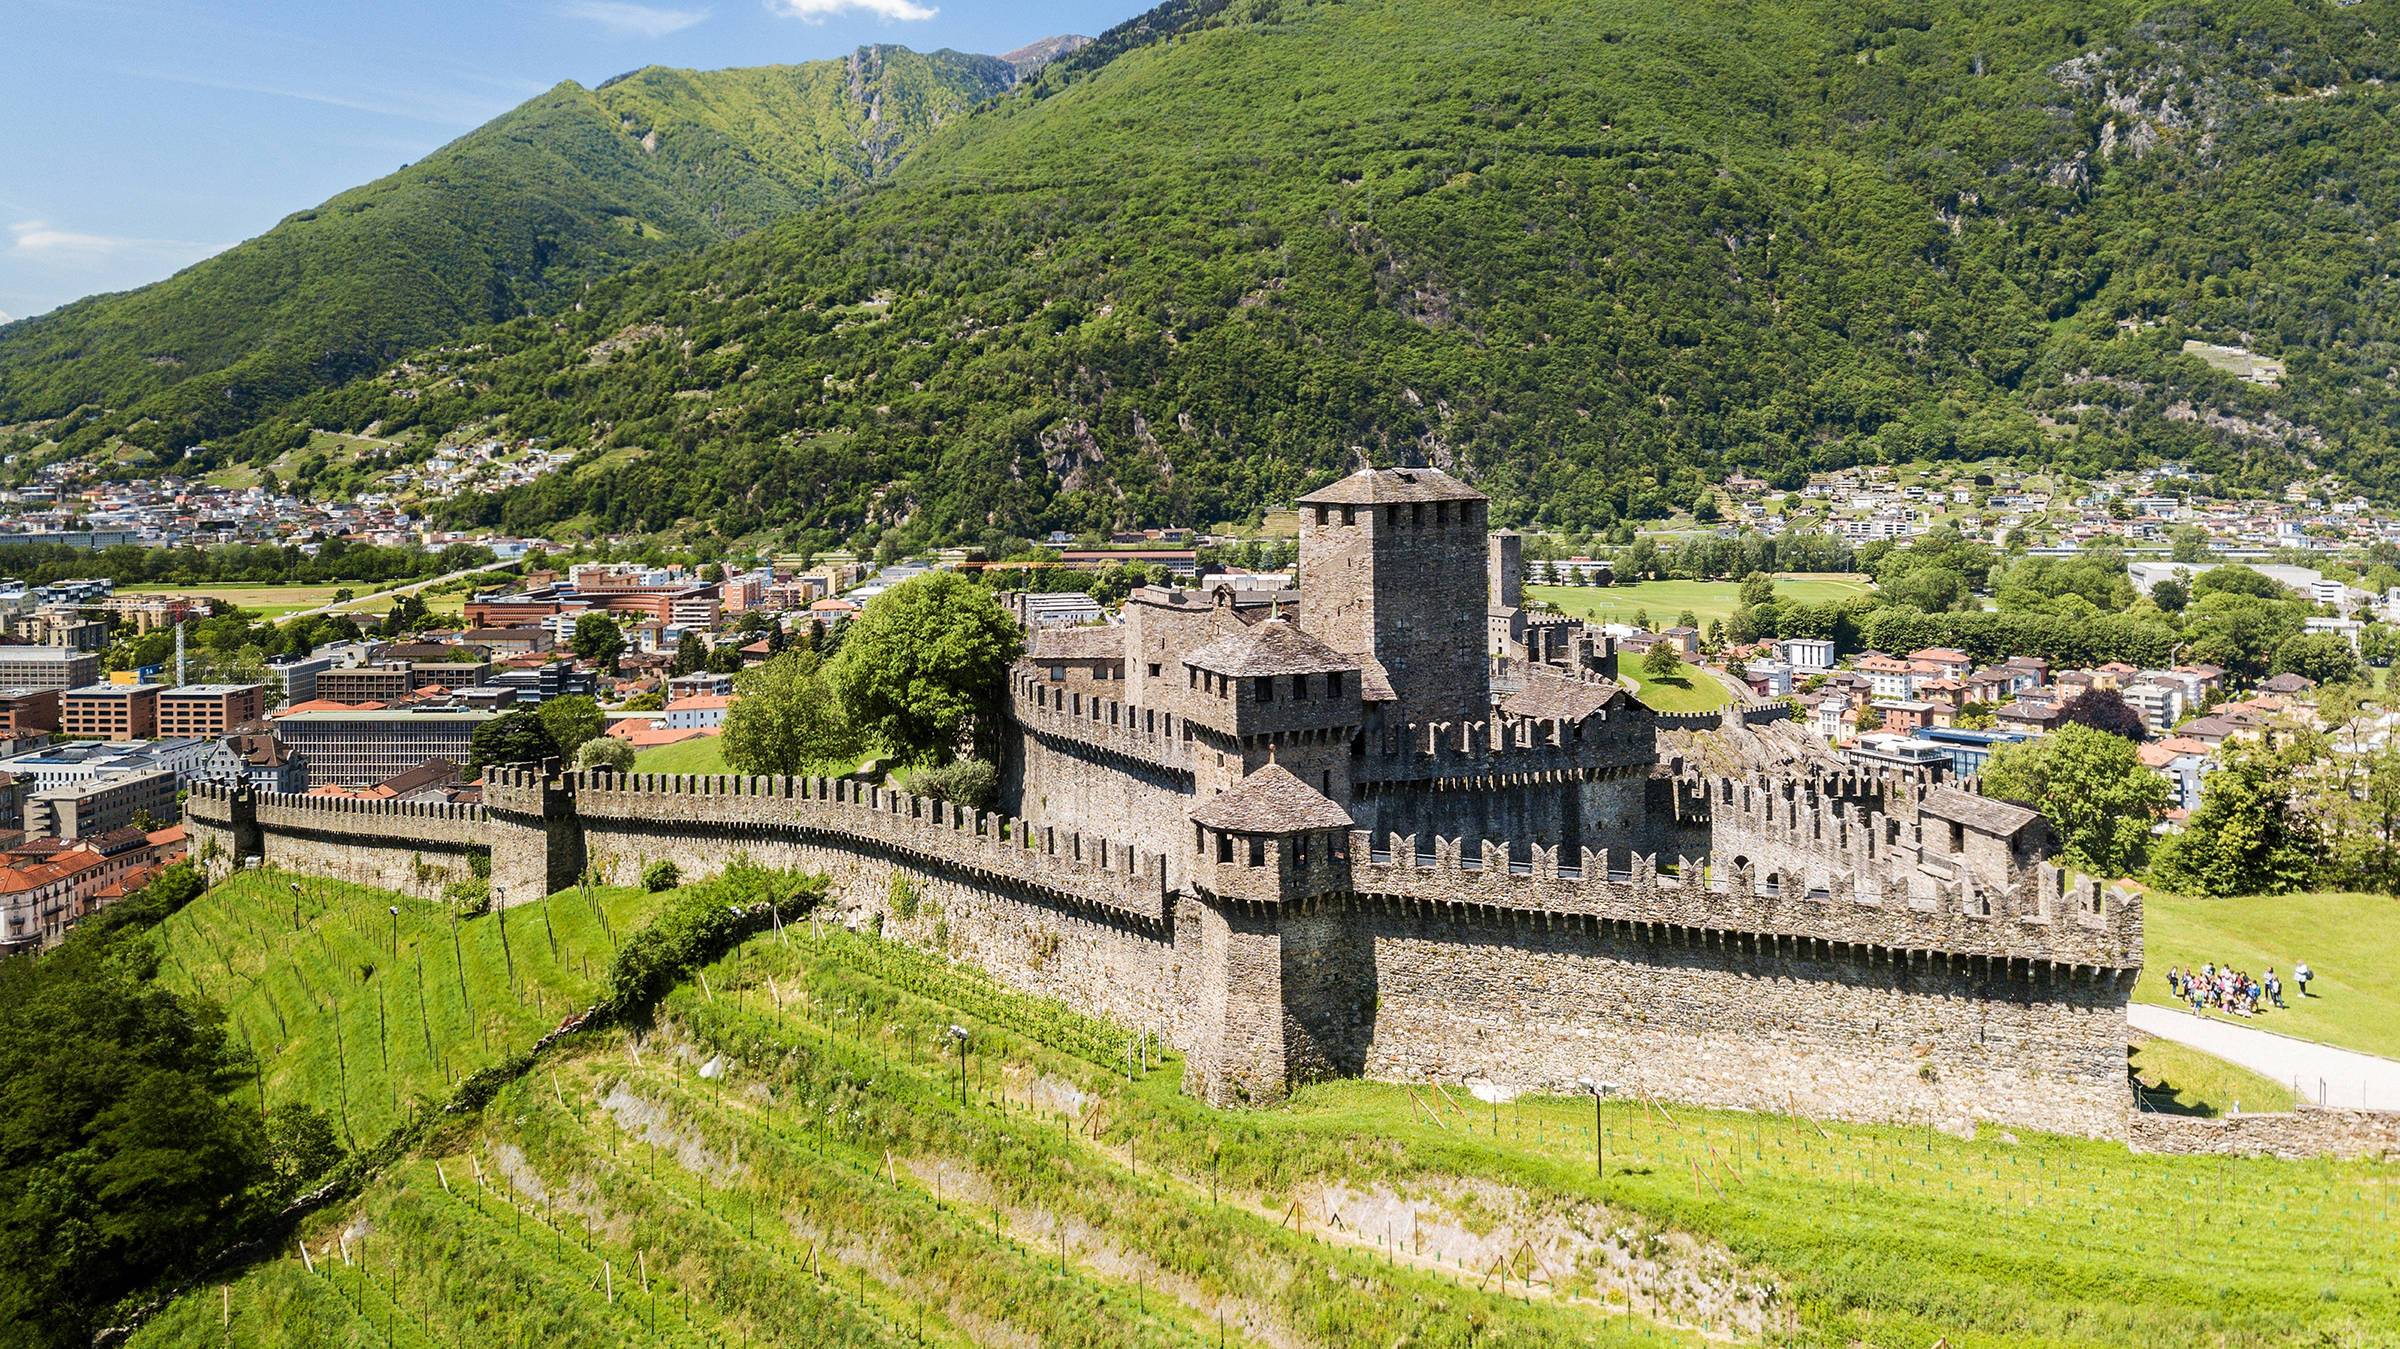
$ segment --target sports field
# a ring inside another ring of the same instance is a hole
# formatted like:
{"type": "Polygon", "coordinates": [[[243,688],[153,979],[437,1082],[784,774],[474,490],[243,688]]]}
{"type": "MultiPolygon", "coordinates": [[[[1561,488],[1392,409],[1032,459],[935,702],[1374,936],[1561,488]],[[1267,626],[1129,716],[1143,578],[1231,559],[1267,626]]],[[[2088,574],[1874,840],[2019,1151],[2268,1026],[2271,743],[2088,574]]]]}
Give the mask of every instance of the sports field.
{"type": "MultiPolygon", "coordinates": [[[[1532,585],[1525,587],[1527,598],[1555,604],[1564,612],[1601,622],[1634,623],[1638,614],[1647,612],[1653,631],[1673,625],[1682,612],[1689,610],[1703,628],[1711,619],[1729,619],[1737,604],[1739,587],[1734,581],[1648,581],[1607,587],[1532,585]]],[[[1865,594],[1871,589],[1866,582],[1852,577],[1825,575],[1776,576],[1777,597],[1790,602],[1818,602],[1865,594]]]]}
{"type": "MultiPolygon", "coordinates": [[[[337,591],[346,587],[331,585],[291,585],[223,583],[211,585],[183,587],[140,585],[128,585],[121,588],[130,593],[216,598],[241,608],[260,612],[270,621],[278,621],[297,611],[316,608],[331,603],[337,591]]],[[[375,587],[367,583],[354,583],[346,588],[362,594],[375,587]]]]}

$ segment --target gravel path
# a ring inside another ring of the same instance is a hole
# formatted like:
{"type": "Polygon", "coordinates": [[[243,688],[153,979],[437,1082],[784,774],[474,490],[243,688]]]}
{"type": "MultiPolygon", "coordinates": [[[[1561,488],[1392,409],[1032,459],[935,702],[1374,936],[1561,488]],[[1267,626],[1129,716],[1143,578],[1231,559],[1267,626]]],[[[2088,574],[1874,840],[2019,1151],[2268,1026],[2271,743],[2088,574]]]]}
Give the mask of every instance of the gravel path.
{"type": "Polygon", "coordinates": [[[2136,1030],[2196,1048],[2287,1085],[2309,1101],[2339,1107],[2400,1110],[2400,1061],[2315,1043],[2152,1004],[2135,1003],[2128,1006],[2128,1023],[2136,1030]]]}

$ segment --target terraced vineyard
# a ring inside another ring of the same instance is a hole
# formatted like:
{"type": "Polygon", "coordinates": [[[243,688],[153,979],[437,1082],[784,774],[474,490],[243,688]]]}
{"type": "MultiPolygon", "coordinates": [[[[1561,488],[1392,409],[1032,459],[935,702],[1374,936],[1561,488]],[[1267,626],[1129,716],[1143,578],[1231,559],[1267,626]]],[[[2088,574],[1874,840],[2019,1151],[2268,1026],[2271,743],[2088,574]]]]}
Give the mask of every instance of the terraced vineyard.
{"type": "MultiPolygon", "coordinates": [[[[1781,1344],[2391,1344],[2400,1325],[2398,1177],[2387,1166],[2128,1157],[2122,1146],[1984,1129],[1979,1137],[1664,1107],[1640,1099],[1482,1101],[1455,1086],[1323,1083],[1276,1112],[1216,1113],[1180,1094],[1181,1060],[1158,1046],[905,945],[801,919],[743,942],[672,990],[643,1027],[569,1037],[482,1109],[440,1126],[354,1201],[316,1216],[282,1255],[181,1299],[134,1340],[140,1346],[776,1344],[1315,1345],[1658,1344],[1718,1338],[1781,1344]]],[[[247,991],[236,1022],[263,1039],[278,1025],[255,989],[319,989],[347,1037],[373,1037],[379,984],[415,978],[411,943],[448,935],[447,920],[373,892],[327,887],[302,943],[271,923],[276,882],[250,878],[205,897],[168,924],[165,939],[195,980],[247,991]],[[372,954],[391,903],[402,903],[397,975],[384,965],[342,987],[337,972],[372,954]]],[[[514,997],[492,917],[459,923],[453,966],[494,1052],[523,1050],[565,999],[595,992],[609,944],[659,908],[658,897],[611,892],[549,900],[558,957],[520,909],[508,919],[522,999],[514,997]]],[[[392,1078],[353,1044],[346,1056],[268,1078],[269,1099],[350,1100],[353,1124],[392,1078]]],[[[419,1068],[398,1072],[402,1100],[483,1058],[480,1041],[443,1045],[440,1013],[419,1068]]]]}

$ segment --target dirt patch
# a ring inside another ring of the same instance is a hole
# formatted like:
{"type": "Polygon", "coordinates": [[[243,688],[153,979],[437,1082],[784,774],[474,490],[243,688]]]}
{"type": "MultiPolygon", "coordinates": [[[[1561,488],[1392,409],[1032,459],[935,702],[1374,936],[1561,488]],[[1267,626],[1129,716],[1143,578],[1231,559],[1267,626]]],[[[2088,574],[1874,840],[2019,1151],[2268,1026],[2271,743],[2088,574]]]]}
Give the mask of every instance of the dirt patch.
{"type": "Polygon", "coordinates": [[[671,1108],[637,1094],[625,1081],[617,1081],[598,1102],[631,1141],[653,1147],[691,1173],[719,1184],[732,1180],[735,1169],[729,1160],[716,1154],[697,1133],[678,1128],[671,1108]]]}
{"type": "Polygon", "coordinates": [[[1297,1196],[1304,1215],[1362,1242],[1483,1281],[1528,1283],[1563,1298],[1595,1300],[1671,1324],[1729,1330],[1751,1338],[1789,1327],[1792,1317],[1772,1277],[1743,1266],[1729,1250],[1687,1234],[1659,1228],[1639,1217],[1587,1201],[1543,1200],[1495,1183],[1453,1178],[1396,1189],[1383,1183],[1364,1189],[1341,1184],[1309,1186],[1297,1196]]]}

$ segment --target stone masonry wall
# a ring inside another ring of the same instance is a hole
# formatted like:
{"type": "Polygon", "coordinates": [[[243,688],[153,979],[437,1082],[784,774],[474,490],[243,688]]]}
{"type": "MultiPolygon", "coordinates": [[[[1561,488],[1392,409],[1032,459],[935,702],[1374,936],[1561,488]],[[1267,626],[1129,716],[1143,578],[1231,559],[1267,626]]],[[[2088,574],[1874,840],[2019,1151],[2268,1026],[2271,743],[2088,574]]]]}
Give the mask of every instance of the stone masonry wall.
{"type": "Polygon", "coordinates": [[[2400,1112],[2330,1109],[2304,1105],[2294,1112],[2246,1114],[2215,1118],[2177,1116],[2143,1112],[2131,1115],[2127,1122],[2128,1144],[2136,1152],[2183,1155],[2277,1156],[2285,1158],[2332,1157],[2381,1160],[2400,1159],[2400,1112]]]}
{"type": "Polygon", "coordinates": [[[247,856],[258,855],[274,866],[396,891],[426,899],[439,898],[445,886],[473,875],[473,856],[487,847],[488,824],[480,807],[435,803],[376,801],[274,793],[247,795],[215,784],[198,784],[187,797],[186,814],[196,855],[215,845],[212,874],[220,877],[247,856]]]}
{"type": "Polygon", "coordinates": [[[2124,1006],[2132,973],[2112,970],[2085,973],[1936,955],[1910,955],[1689,929],[1444,905],[1365,901],[1354,918],[1373,943],[1371,982],[1345,991],[1354,1004],[1373,1007],[1368,1076],[1420,1080],[1486,1079],[1514,1087],[1570,1092],[1586,1077],[1661,1099],[1864,1120],[1984,1119],[2089,1136],[2113,1135],[2123,1127],[2126,1099],[2124,1006]]]}

